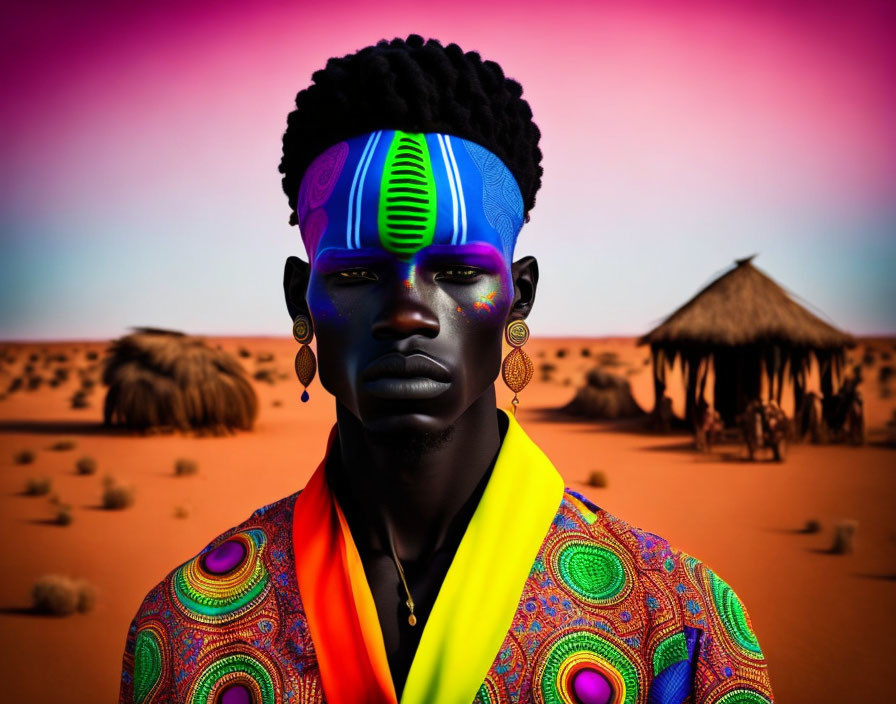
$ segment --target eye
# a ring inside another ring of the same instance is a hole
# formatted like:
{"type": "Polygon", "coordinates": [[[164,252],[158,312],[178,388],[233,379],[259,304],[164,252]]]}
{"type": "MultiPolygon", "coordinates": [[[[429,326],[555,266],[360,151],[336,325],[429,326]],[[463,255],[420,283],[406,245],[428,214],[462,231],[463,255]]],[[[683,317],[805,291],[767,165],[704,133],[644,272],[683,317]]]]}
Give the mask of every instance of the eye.
{"type": "Polygon", "coordinates": [[[462,283],[475,281],[483,273],[481,269],[471,267],[457,266],[455,267],[447,267],[440,270],[435,276],[435,280],[444,280],[462,283]]]}
{"type": "Polygon", "coordinates": [[[377,281],[377,276],[370,270],[361,268],[353,269],[334,272],[331,276],[337,283],[344,284],[349,284],[367,281],[377,281]]]}

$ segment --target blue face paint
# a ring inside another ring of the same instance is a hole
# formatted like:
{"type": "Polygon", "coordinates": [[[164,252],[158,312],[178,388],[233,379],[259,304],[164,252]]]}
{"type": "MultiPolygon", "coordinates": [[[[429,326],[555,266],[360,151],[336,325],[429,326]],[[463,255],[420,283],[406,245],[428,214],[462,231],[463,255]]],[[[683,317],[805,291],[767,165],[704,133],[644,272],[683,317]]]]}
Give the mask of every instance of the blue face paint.
{"type": "Polygon", "coordinates": [[[415,134],[391,130],[380,130],[333,145],[311,163],[301,182],[297,209],[301,232],[313,267],[325,252],[353,266],[375,251],[408,263],[433,248],[484,245],[500,255],[508,272],[516,240],[523,223],[523,201],[516,180],[500,159],[484,147],[459,137],[435,133],[415,134]]]}

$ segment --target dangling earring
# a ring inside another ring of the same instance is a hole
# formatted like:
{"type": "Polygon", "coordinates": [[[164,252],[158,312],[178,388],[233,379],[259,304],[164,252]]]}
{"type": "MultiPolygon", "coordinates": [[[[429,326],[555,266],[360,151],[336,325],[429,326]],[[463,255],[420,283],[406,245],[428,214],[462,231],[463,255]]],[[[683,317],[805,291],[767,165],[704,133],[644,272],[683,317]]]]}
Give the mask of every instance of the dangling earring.
{"type": "Polygon", "coordinates": [[[305,388],[301,396],[302,403],[309,401],[309,394],[307,390],[316,373],[317,362],[314,353],[307,344],[313,339],[313,332],[310,319],[302,313],[294,318],[293,332],[294,338],[302,345],[295,358],[295,370],[300,382],[305,388]]]}
{"type": "Polygon", "coordinates": [[[502,366],[502,376],[505,383],[514,393],[514,397],[512,401],[512,410],[514,415],[519,402],[517,395],[530,381],[534,373],[534,365],[530,358],[521,348],[529,338],[529,330],[527,324],[521,320],[509,322],[506,328],[505,335],[507,341],[513,348],[503,361],[502,366]]]}

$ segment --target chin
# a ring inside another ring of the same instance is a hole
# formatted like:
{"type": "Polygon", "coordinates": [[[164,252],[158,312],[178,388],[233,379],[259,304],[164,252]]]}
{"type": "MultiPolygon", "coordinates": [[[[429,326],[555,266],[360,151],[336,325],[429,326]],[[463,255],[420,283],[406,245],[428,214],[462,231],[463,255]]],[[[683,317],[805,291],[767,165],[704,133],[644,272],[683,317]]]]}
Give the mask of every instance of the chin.
{"type": "Polygon", "coordinates": [[[362,413],[359,419],[367,432],[374,434],[394,435],[398,434],[411,435],[424,435],[441,433],[452,427],[456,420],[457,414],[448,415],[441,413],[427,412],[420,408],[372,409],[368,412],[362,413]]]}

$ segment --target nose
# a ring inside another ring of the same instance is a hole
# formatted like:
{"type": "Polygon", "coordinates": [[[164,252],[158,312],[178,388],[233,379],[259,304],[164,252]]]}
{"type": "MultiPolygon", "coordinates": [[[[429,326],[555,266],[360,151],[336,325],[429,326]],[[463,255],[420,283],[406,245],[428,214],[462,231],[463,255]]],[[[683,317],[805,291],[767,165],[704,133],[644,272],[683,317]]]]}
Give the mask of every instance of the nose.
{"type": "Polygon", "coordinates": [[[416,335],[421,335],[431,338],[438,336],[440,328],[439,320],[437,316],[421,295],[411,277],[395,282],[382,310],[372,325],[373,336],[377,339],[399,339],[416,335]]]}

